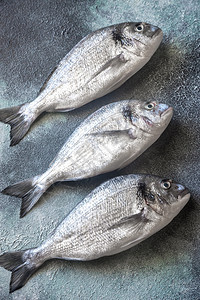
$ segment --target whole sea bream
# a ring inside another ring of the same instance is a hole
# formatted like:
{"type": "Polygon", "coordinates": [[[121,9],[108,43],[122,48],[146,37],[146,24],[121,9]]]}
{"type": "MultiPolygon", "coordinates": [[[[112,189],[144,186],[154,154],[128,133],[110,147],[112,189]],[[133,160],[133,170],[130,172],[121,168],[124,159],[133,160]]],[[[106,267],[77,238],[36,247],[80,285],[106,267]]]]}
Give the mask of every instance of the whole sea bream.
{"type": "Polygon", "coordinates": [[[34,205],[45,191],[54,183],[58,181],[65,181],[78,180],[91,177],[118,169],[126,166],[133,161],[143,152],[158,139],[169,123],[172,117],[173,109],[165,104],[158,103],[157,101],[149,102],[145,102],[138,100],[125,100],[113,103],[104,106],[85,119],[68,139],[58,154],[50,165],[46,172],[33,178],[14,184],[1,191],[5,194],[11,195],[22,198],[22,202],[20,216],[23,217],[34,205]]]}
{"type": "Polygon", "coordinates": [[[11,146],[16,145],[25,135],[36,118],[43,112],[70,111],[83,105],[112,91],[120,86],[129,78],[147,63],[158,47],[162,39],[162,30],[155,26],[141,22],[127,22],[100,29],[88,35],[79,42],[61,61],[48,78],[42,88],[40,93],[36,99],[30,103],[26,103],[20,106],[2,109],[0,111],[0,121],[11,125],[11,146]]]}
{"type": "Polygon", "coordinates": [[[113,255],[129,248],[143,241],[167,225],[176,216],[189,200],[190,196],[189,191],[183,186],[170,180],[148,175],[129,175],[114,178],[108,181],[99,186],[71,211],[58,227],[49,239],[40,246],[35,248],[22,251],[4,253],[0,257],[0,266],[12,272],[10,287],[10,293],[22,287],[33,273],[46,261],[52,259],[79,260],[84,261],[93,260],[103,256],[113,255]]]}

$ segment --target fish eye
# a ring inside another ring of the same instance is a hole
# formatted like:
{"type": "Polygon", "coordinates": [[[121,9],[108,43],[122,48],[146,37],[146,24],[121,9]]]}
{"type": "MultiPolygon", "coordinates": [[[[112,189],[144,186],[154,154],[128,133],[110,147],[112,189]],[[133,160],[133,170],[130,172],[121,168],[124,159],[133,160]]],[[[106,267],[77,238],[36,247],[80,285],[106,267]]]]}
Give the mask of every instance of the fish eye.
{"type": "Polygon", "coordinates": [[[137,29],[135,30],[139,32],[143,31],[144,26],[141,24],[136,24],[135,29],[137,29]]]}
{"type": "Polygon", "coordinates": [[[153,103],[149,103],[145,105],[145,108],[148,110],[150,110],[154,108],[155,106],[155,104],[153,103]]]}
{"type": "Polygon", "coordinates": [[[166,189],[166,190],[170,188],[171,186],[171,182],[169,181],[163,181],[161,184],[162,188],[166,189]]]}

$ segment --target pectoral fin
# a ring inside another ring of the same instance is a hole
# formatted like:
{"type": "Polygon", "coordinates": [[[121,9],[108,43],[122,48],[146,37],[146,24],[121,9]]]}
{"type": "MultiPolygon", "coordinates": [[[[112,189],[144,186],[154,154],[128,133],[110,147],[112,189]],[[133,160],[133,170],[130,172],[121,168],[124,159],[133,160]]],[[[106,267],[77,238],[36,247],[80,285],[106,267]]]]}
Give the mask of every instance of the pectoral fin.
{"type": "Polygon", "coordinates": [[[101,73],[107,69],[111,67],[114,67],[119,66],[127,62],[128,60],[125,56],[125,55],[122,51],[122,53],[111,59],[107,62],[94,74],[93,78],[97,76],[101,73]]]}
{"type": "Polygon", "coordinates": [[[149,219],[147,219],[144,213],[144,209],[142,209],[139,213],[135,214],[125,217],[120,220],[115,224],[110,227],[110,229],[116,228],[121,226],[128,225],[132,228],[136,230],[137,231],[143,228],[146,223],[149,222],[149,219]]]}
{"type": "Polygon", "coordinates": [[[90,134],[90,135],[101,136],[108,136],[115,137],[113,136],[119,137],[120,135],[123,136],[127,136],[132,139],[136,139],[136,134],[135,136],[134,131],[131,127],[131,129],[123,130],[108,130],[101,132],[95,132],[90,134]]]}

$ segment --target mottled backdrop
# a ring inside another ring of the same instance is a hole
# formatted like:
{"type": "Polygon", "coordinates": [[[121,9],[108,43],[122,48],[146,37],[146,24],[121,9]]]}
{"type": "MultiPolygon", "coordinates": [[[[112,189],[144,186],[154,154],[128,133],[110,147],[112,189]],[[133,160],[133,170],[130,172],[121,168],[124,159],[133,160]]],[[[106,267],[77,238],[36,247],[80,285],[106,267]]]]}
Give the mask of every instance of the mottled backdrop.
{"type": "Polygon", "coordinates": [[[24,219],[19,219],[20,199],[0,195],[0,252],[27,248],[38,245],[44,239],[50,235],[55,227],[74,206],[97,185],[115,175],[137,172],[150,173],[175,179],[188,187],[192,195],[191,201],[169,226],[139,245],[121,254],[91,262],[78,262],[52,261],[45,264],[28,282],[23,288],[9,295],[10,272],[0,268],[0,299],[33,300],[59,299],[74,300],[102,299],[109,300],[128,299],[132,300],[145,299],[183,299],[200,300],[200,287],[199,282],[200,270],[199,259],[200,233],[199,132],[198,66],[197,61],[199,28],[197,17],[199,7],[197,0],[160,0],[156,1],[144,0],[95,0],[26,0],[0,0],[0,43],[1,49],[0,108],[16,105],[34,99],[47,76],[64,55],[84,36],[95,29],[116,23],[127,21],[145,21],[161,27],[164,33],[164,39],[158,50],[146,66],[117,90],[106,96],[70,113],[44,114],[37,120],[21,143],[15,147],[9,148],[9,126],[0,123],[0,190],[10,184],[40,174],[46,169],[66,139],[84,118],[103,105],[118,100],[136,98],[146,100],[158,99],[173,106],[175,111],[173,119],[166,131],[154,145],[133,163],[121,171],[76,183],[59,183],[50,188],[31,212],[24,219]]]}

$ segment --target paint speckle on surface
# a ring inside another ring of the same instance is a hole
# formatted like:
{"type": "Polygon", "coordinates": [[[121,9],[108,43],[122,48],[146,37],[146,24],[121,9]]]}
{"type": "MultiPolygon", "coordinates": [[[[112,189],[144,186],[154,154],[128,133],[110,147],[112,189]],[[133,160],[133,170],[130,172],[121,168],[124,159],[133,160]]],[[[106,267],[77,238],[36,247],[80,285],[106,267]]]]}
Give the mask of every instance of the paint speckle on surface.
{"type": "Polygon", "coordinates": [[[20,199],[1,195],[0,214],[0,252],[22,249],[37,246],[52,233],[54,229],[73,208],[79,202],[93,189],[104,181],[116,175],[135,173],[149,173],[175,179],[188,187],[192,195],[190,202],[176,218],[163,230],[137,246],[123,253],[89,262],[49,261],[33,275],[23,288],[9,295],[10,272],[0,268],[0,299],[28,300],[59,299],[72,300],[82,299],[120,300],[163,299],[200,300],[199,278],[200,274],[200,229],[199,146],[200,145],[198,67],[197,61],[199,32],[197,20],[199,5],[197,0],[170,1],[128,0],[121,1],[89,0],[84,1],[62,0],[9,1],[3,0],[0,4],[2,19],[0,30],[1,41],[0,108],[17,105],[34,99],[48,75],[60,60],[80,39],[93,30],[116,23],[128,21],[145,21],[161,27],[164,33],[163,42],[149,63],[117,90],[108,95],[72,112],[66,113],[44,114],[40,116],[24,139],[15,147],[9,148],[9,125],[0,124],[0,190],[10,184],[44,172],[67,138],[81,121],[91,113],[102,106],[114,101],[126,99],[158,100],[174,106],[174,118],[159,140],[134,162],[122,170],[75,183],[57,183],[46,192],[32,211],[24,219],[19,219],[20,199]]]}

